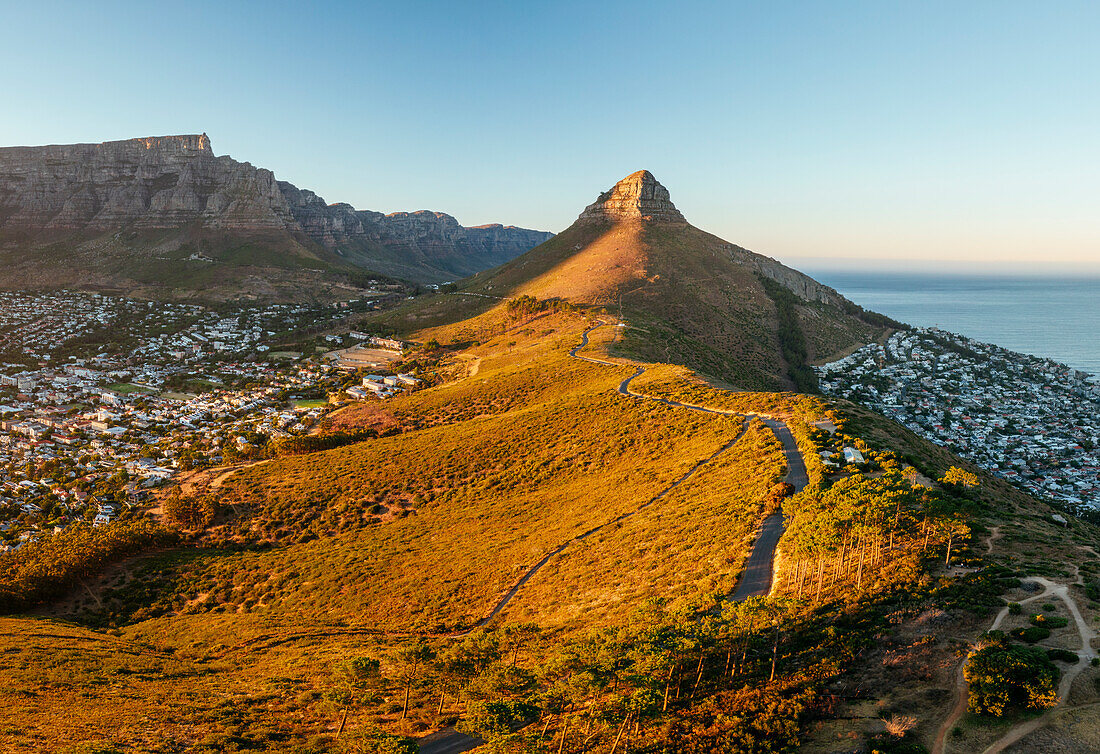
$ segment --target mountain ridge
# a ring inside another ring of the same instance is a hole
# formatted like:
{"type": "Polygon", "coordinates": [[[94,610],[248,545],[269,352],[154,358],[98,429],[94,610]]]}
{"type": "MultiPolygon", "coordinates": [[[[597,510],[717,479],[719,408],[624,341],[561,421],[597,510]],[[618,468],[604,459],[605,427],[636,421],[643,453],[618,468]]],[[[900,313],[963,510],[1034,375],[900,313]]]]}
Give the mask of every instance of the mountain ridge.
{"type": "MultiPolygon", "coordinates": [[[[17,273],[36,262],[34,251],[60,242],[84,253],[113,233],[145,234],[126,253],[137,256],[144,249],[154,256],[176,245],[203,254],[203,246],[187,236],[197,234],[216,246],[243,239],[261,243],[271,254],[307,259],[332,267],[360,268],[417,282],[437,282],[461,277],[498,264],[551,237],[550,233],[494,224],[467,228],[447,213],[428,211],[385,214],[326,202],[316,193],[276,179],[274,172],[215,153],[206,133],[80,144],[0,147],[0,252],[5,254],[16,285],[34,281],[37,277],[17,273]],[[167,240],[161,231],[179,230],[178,237],[167,240]]],[[[60,273],[58,283],[66,284],[65,275],[60,273]]]]}

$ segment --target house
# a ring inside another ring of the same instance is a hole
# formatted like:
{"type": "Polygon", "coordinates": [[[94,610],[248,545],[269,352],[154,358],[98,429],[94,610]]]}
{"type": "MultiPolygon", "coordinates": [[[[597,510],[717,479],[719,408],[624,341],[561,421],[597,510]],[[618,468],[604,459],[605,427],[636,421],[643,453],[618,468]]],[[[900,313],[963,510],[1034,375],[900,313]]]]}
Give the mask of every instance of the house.
{"type": "Polygon", "coordinates": [[[392,350],[400,351],[404,349],[406,344],[401,341],[396,339],[373,336],[369,339],[371,344],[378,348],[392,350]]]}
{"type": "Polygon", "coordinates": [[[865,463],[864,457],[858,449],[848,446],[843,448],[843,453],[846,463],[851,464],[860,464],[865,463]]]}

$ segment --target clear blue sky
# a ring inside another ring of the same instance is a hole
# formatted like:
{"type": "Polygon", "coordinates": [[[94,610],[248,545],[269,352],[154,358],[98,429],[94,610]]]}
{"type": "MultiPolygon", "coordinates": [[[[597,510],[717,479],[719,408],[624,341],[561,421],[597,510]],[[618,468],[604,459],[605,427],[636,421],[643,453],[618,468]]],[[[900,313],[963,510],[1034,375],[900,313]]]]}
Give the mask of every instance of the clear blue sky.
{"type": "Polygon", "coordinates": [[[272,169],[278,177],[358,207],[386,211],[428,208],[450,212],[466,225],[498,221],[554,231],[564,229],[597,193],[632,171],[647,167],[665,184],[689,221],[734,242],[787,261],[887,260],[926,267],[1041,264],[1045,270],[1100,267],[1100,5],[1094,2],[640,2],[338,2],[16,3],[4,0],[0,28],[0,145],[60,143],[206,131],[216,152],[272,169]]]}

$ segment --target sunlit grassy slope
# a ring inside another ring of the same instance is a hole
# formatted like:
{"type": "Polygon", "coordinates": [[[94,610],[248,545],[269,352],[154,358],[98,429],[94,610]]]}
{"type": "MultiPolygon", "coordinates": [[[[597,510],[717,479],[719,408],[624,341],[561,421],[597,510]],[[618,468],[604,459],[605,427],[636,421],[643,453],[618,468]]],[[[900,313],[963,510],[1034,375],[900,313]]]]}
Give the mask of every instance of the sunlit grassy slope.
{"type": "MultiPolygon", "coordinates": [[[[521,589],[500,620],[529,620],[568,631],[620,619],[650,596],[680,601],[734,585],[769,490],[782,473],[782,457],[773,435],[757,423],[734,446],[653,506],[643,507],[686,472],[743,433],[745,423],[734,417],[701,414],[622,396],[614,388],[633,368],[586,363],[567,356],[588,323],[580,313],[559,313],[517,323],[497,310],[465,324],[423,332],[446,343],[477,335],[480,342],[446,359],[441,369],[468,376],[394,400],[385,408],[405,430],[398,435],[246,469],[225,483],[219,496],[231,514],[220,535],[225,547],[161,553],[126,565],[128,578],[87,598],[76,618],[102,631],[65,628],[89,639],[25,638],[29,633],[57,634],[54,619],[7,619],[0,649],[9,695],[34,695],[36,713],[20,716],[1,704],[0,725],[20,732],[20,741],[79,740],[92,735],[141,747],[142,715],[194,741],[227,727],[211,710],[225,704],[225,719],[264,719],[274,735],[299,736],[299,727],[318,726],[315,707],[292,696],[266,697],[280,684],[304,694],[323,687],[344,650],[373,640],[355,631],[436,632],[468,628],[487,614],[527,568],[578,534],[644,507],[641,512],[571,547],[521,589]],[[30,672],[62,645],[81,655],[68,680],[36,680],[30,672]],[[103,641],[133,642],[137,656],[97,649],[103,641]],[[77,690],[96,688],[96,713],[71,715],[91,703],[77,690]],[[277,711],[284,707],[302,707],[292,716],[277,711]],[[47,709],[69,711],[55,718],[47,709]]],[[[596,351],[615,331],[604,327],[593,340],[596,351]]]]}

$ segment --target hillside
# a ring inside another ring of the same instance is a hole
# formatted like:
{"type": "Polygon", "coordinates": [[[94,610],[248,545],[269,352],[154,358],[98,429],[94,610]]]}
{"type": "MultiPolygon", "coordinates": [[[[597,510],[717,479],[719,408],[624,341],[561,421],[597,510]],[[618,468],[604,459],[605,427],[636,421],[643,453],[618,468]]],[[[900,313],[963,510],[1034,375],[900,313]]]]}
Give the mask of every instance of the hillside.
{"type": "Polygon", "coordinates": [[[323,290],[332,283],[354,286],[373,274],[417,282],[437,282],[461,277],[502,263],[550,237],[549,233],[498,225],[465,228],[448,214],[424,211],[386,215],[328,203],[313,193],[276,179],[273,172],[215,154],[205,133],[89,144],[0,148],[0,259],[4,264],[3,287],[75,287],[116,288],[145,295],[184,296],[200,291],[206,294],[268,296],[278,293],[292,299],[323,290]]]}
{"type": "MultiPolygon", "coordinates": [[[[680,363],[743,388],[771,390],[792,387],[812,391],[815,379],[807,366],[878,338],[894,323],[859,308],[833,290],[780,263],[737,246],[689,225],[672,203],[667,190],[647,171],[639,171],[619,182],[583,211],[577,221],[562,233],[499,268],[475,275],[460,286],[463,293],[505,298],[527,295],[605,308],[631,325],[623,351],[643,360],[680,363]]],[[[411,306],[408,321],[389,318],[391,327],[420,327],[428,305],[411,306]]]]}
{"type": "MultiPolygon", "coordinates": [[[[951,706],[959,640],[986,629],[1002,593],[1021,600],[1018,575],[1062,578],[1060,561],[1097,536],[1089,524],[1056,527],[1038,502],[987,476],[975,490],[909,485],[907,477],[937,479],[959,460],[870,412],[791,393],[732,393],[709,386],[683,367],[632,362],[621,355],[623,329],[546,301],[501,305],[461,323],[419,331],[418,339],[455,345],[410,354],[407,367],[443,378],[437,387],[341,410],[331,422],[342,429],[385,418],[399,433],[241,468],[210,493],[218,514],[209,528],[97,575],[92,567],[69,598],[0,622],[3,727],[14,751],[52,750],[74,741],[99,741],[127,751],[369,751],[389,734],[420,734],[460,719],[484,736],[504,735],[486,715],[543,720],[528,730],[530,751],[610,751],[620,728],[631,751],[731,751],[834,750],[839,742],[873,740],[880,717],[908,713],[918,718],[908,740],[930,744],[951,706]],[[798,441],[812,481],[805,493],[783,503],[792,527],[780,542],[775,601],[730,603],[758,525],[777,503],[785,460],[774,434],[758,420],[682,409],[674,402],[783,417],[798,441]],[[863,448],[868,465],[826,475],[817,452],[842,441],[863,448]],[[813,423],[833,419],[845,439],[831,438],[813,423]],[[586,330],[592,337],[585,359],[570,357],[586,330]],[[759,739],[760,749],[740,749],[722,737],[759,739]],[[622,396],[615,388],[640,369],[629,388],[642,398],[622,396]],[[964,568],[943,569],[950,536],[952,562],[964,568]],[[95,685],[94,703],[80,695],[95,685]]],[[[1081,552],[1081,591],[1100,573],[1081,552]]],[[[4,578],[36,579],[44,574],[19,567],[4,578]]],[[[1086,669],[1077,682],[1085,692],[1095,674],[1086,669]]],[[[969,723],[967,737],[988,735],[969,723]]]]}
{"type": "Polygon", "coordinates": [[[451,752],[487,741],[484,752],[673,754],[868,751],[951,754],[1054,741],[1068,751],[1095,751],[1089,712],[1100,700],[1094,625],[1100,613],[1100,528],[1057,511],[866,408],[804,392],[731,390],[729,382],[774,386],[797,381],[799,364],[891,326],[803,275],[688,226],[653,176],[641,172],[601,195],[567,231],[506,265],[369,319],[365,324],[402,330],[414,344],[392,368],[417,375],[420,387],[382,401],[349,402],[293,441],[255,434],[181,481],[146,512],[104,527],[75,526],[0,555],[0,728],[11,751],[112,752],[451,752]]]}

